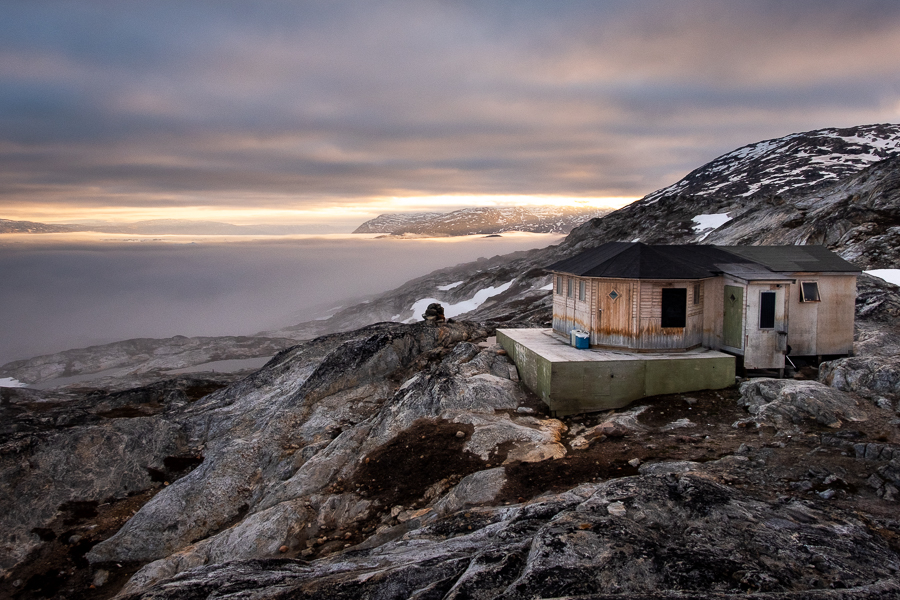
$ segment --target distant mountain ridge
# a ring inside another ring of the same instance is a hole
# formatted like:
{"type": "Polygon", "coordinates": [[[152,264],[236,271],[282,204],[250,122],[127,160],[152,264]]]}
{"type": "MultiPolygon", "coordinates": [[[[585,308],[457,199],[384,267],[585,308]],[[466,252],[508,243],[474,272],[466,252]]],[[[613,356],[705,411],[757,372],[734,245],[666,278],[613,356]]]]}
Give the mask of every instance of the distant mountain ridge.
{"type": "Polygon", "coordinates": [[[589,220],[609,213],[612,209],[591,207],[565,206],[536,206],[532,207],[479,207],[467,208],[447,213],[393,213],[383,214],[362,224],[352,233],[382,233],[396,235],[410,234],[436,236],[488,235],[514,231],[541,233],[567,233],[579,225],[589,220]]]}
{"type": "Polygon", "coordinates": [[[323,224],[274,224],[238,225],[222,222],[199,220],[173,219],[161,219],[145,220],[128,223],[100,224],[67,224],[55,225],[26,221],[17,221],[0,219],[0,233],[55,233],[94,232],[116,234],[149,235],[278,235],[339,233],[337,228],[323,224]]]}
{"type": "Polygon", "coordinates": [[[36,222],[26,221],[20,221],[4,219],[0,219],[0,234],[5,233],[65,233],[77,231],[74,227],[62,225],[54,225],[36,222]]]}

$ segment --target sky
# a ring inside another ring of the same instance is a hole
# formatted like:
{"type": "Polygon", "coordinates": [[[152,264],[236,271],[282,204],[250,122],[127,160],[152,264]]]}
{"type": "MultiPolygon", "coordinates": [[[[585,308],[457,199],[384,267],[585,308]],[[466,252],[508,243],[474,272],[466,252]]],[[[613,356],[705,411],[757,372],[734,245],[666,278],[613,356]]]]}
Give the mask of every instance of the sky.
{"type": "Polygon", "coordinates": [[[466,206],[578,203],[620,205],[672,183],[702,164],[741,145],[811,129],[900,121],[900,3],[895,0],[799,0],[445,1],[89,1],[0,1],[0,218],[51,222],[184,218],[249,223],[359,223],[384,211],[453,210],[466,206]]]}

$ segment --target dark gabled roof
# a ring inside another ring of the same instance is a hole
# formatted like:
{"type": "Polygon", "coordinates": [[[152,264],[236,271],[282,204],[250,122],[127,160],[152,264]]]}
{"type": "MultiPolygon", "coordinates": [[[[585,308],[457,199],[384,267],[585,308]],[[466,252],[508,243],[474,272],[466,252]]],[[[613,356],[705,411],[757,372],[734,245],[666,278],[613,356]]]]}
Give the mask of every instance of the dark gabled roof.
{"type": "Polygon", "coordinates": [[[835,253],[820,245],[811,245],[801,246],[794,245],[790,246],[718,246],[718,248],[765,266],[776,272],[862,272],[859,268],[845,260],[835,253]]]}
{"type": "Polygon", "coordinates": [[[729,269],[724,267],[731,264],[730,271],[737,269],[758,278],[766,278],[779,272],[860,272],[858,268],[822,246],[740,246],[734,247],[703,245],[649,245],[637,242],[610,242],[548,266],[546,270],[586,277],[641,279],[702,279],[716,276],[729,269]]]}
{"type": "Polygon", "coordinates": [[[585,277],[644,279],[703,279],[718,275],[721,271],[716,265],[722,263],[752,263],[752,261],[730,253],[714,246],[704,245],[684,245],[652,246],[637,242],[610,242],[546,267],[550,271],[563,272],[585,277]]]}

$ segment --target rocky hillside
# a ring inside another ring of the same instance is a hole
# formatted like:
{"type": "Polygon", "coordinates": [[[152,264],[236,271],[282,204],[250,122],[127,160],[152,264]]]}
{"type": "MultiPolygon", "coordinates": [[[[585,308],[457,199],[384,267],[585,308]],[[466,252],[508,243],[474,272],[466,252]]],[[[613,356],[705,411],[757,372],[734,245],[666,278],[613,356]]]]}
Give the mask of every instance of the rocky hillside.
{"type": "Polygon", "coordinates": [[[305,324],[268,334],[300,338],[358,327],[375,321],[419,319],[415,304],[425,298],[466,309],[454,314],[500,322],[543,323],[550,319],[549,278],[541,267],[608,241],[639,241],[662,244],[703,243],[727,245],[744,244],[823,244],[864,269],[900,268],[900,125],[873,125],[844,129],[829,129],[797,134],[753,144],[727,154],[699,168],[676,183],[601,218],[594,219],[574,229],[561,244],[543,249],[508,255],[440,270],[412,281],[369,302],[345,309],[328,320],[305,324]],[[482,300],[476,295],[484,290],[499,290],[482,300]]]}
{"type": "MultiPolygon", "coordinates": [[[[900,598],[900,523],[895,516],[900,493],[900,363],[890,355],[865,355],[824,364],[817,380],[754,380],[728,390],[648,398],[620,411],[561,419],[550,418],[544,405],[516,382],[516,370],[483,325],[460,322],[441,326],[381,324],[305,342],[281,353],[257,373],[230,385],[184,378],[123,392],[86,394],[5,389],[0,404],[0,597],[239,598],[672,598],[900,598]]],[[[868,277],[858,310],[862,331],[896,338],[900,290],[868,277]]]]}
{"type": "Polygon", "coordinates": [[[172,371],[189,370],[211,374],[217,370],[217,378],[228,372],[248,374],[262,365],[242,367],[240,361],[270,356],[296,343],[292,340],[281,338],[240,337],[194,337],[176,336],[164,339],[141,338],[78,349],[11,362],[0,366],[0,379],[11,379],[18,383],[46,387],[93,387],[108,390],[117,390],[154,382],[171,377],[172,371]]]}
{"type": "Polygon", "coordinates": [[[536,206],[531,207],[481,208],[468,208],[448,213],[400,213],[384,214],[362,224],[352,233],[383,233],[395,235],[412,235],[429,237],[496,234],[512,231],[539,233],[567,233],[588,220],[608,214],[612,210],[587,207],[555,206],[536,206]]]}

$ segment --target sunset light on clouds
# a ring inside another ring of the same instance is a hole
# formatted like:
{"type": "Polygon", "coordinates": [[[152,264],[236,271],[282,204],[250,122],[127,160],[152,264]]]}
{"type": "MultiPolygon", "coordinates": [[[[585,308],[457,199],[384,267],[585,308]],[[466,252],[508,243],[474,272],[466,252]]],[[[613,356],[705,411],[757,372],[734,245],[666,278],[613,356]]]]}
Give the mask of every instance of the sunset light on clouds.
{"type": "Polygon", "coordinates": [[[0,38],[0,217],[51,222],[166,218],[331,223],[344,227],[387,211],[453,210],[461,207],[580,202],[618,206],[673,182],[698,165],[745,143],[820,127],[900,120],[900,71],[895,64],[900,41],[900,5],[891,1],[761,3],[657,0],[637,2],[381,2],[364,4],[335,2],[122,2],[110,3],[4,2],[0,38]]]}

